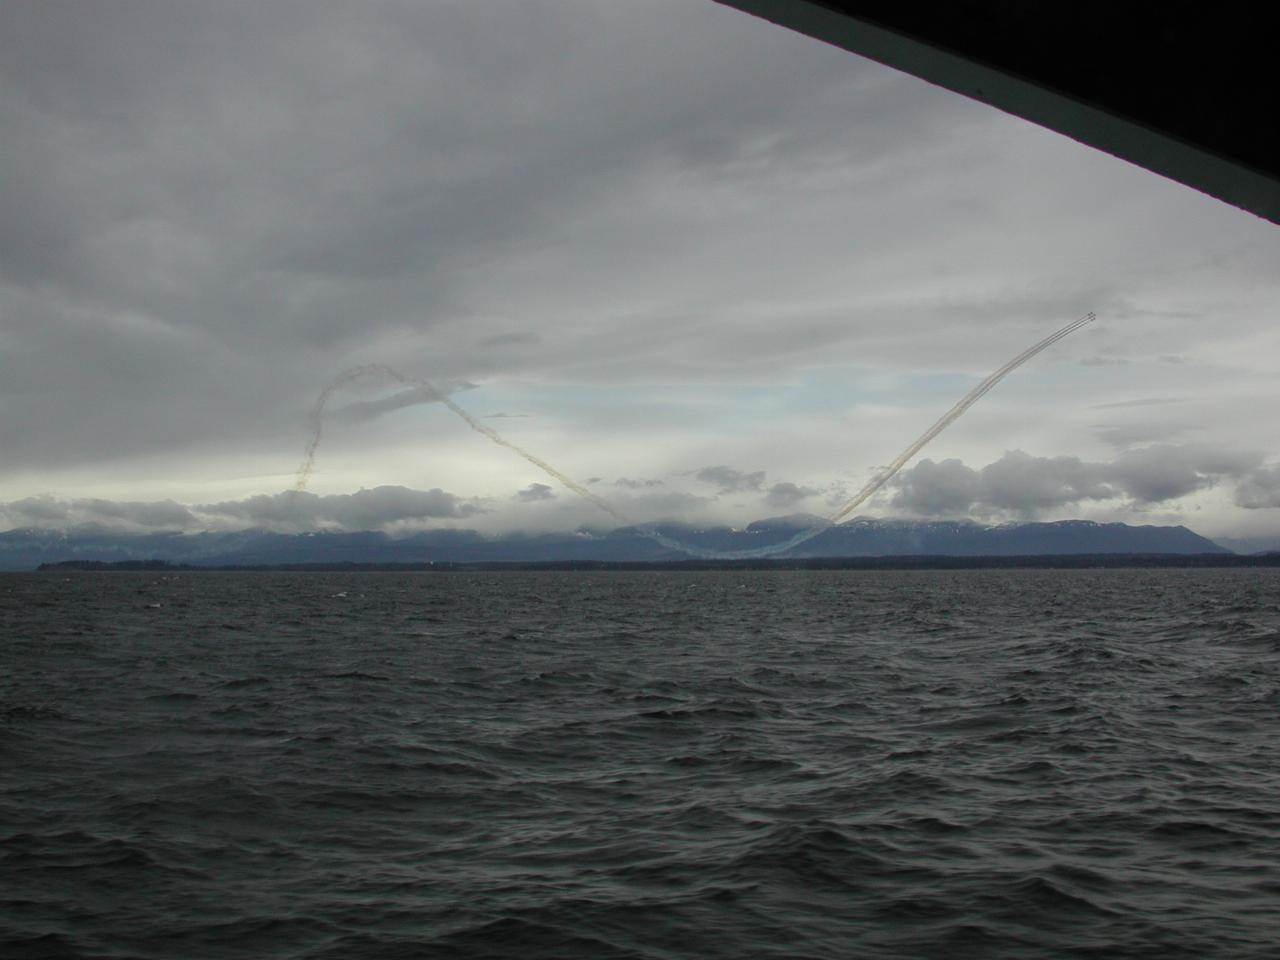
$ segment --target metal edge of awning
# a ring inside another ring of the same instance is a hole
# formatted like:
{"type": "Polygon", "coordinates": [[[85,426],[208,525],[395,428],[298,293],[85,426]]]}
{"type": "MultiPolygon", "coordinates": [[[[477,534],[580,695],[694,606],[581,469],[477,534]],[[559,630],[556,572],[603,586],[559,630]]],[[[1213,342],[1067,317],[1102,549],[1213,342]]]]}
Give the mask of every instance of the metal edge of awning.
{"type": "Polygon", "coordinates": [[[715,0],[723,4],[899,70],[1054,131],[1280,225],[1280,182],[1277,178],[1095,104],[1083,101],[962,55],[809,0],[715,0]]]}

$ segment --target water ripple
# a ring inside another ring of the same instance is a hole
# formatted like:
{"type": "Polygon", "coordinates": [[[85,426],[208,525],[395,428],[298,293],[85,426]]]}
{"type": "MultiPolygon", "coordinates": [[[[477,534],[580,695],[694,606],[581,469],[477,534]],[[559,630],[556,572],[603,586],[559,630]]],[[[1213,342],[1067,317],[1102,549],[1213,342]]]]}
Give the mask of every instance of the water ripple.
{"type": "Polygon", "coordinates": [[[375,574],[0,575],[0,954],[7,958],[334,957],[866,958],[1272,958],[1280,938],[1280,573],[1248,570],[375,574]]]}

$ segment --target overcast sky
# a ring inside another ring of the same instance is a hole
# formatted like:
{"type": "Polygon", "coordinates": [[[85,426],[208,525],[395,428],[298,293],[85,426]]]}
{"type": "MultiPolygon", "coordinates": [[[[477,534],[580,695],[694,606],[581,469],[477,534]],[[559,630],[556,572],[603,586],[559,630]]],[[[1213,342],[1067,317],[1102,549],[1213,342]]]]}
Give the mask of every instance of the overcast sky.
{"type": "Polygon", "coordinates": [[[739,523],[789,512],[830,513],[986,374],[1039,338],[1090,310],[1099,319],[1014,373],[928,448],[860,514],[993,520],[1081,518],[1184,524],[1211,537],[1280,536],[1280,228],[1064,137],[707,0],[441,0],[388,3],[9,0],[0,7],[0,528],[102,526],[119,529],[409,529],[446,524],[494,531],[617,525],[609,514],[466,424],[418,382],[431,382],[479,422],[551,464],[627,517],[739,523]],[[386,364],[403,377],[358,376],[332,390],[305,495],[293,494],[319,393],[346,369],[386,364]]]}

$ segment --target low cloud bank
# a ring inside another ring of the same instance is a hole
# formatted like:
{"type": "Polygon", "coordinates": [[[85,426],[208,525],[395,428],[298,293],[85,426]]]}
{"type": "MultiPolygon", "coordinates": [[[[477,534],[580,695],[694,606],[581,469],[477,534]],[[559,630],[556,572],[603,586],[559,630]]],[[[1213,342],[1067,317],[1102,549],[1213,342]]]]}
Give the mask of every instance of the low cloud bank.
{"type": "Polygon", "coordinates": [[[186,530],[200,528],[204,525],[192,509],[171,500],[148,502],[113,501],[95,498],[64,500],[45,495],[0,504],[0,529],[98,529],[130,533],[163,530],[186,530]]]}
{"type": "MultiPolygon", "coordinates": [[[[379,486],[349,494],[319,495],[302,490],[197,505],[172,501],[115,501],[97,498],[67,499],[45,495],[0,503],[0,529],[34,529],[128,534],[262,529],[285,533],[320,531],[380,531],[405,533],[486,515],[477,525],[486,530],[537,530],[612,527],[595,505],[546,483],[533,482],[502,500],[460,496],[438,488],[422,491],[399,486],[379,486]]],[[[1280,463],[1266,464],[1258,453],[1190,444],[1150,446],[1128,451],[1107,462],[1089,462],[1073,456],[1039,457],[1015,449],[979,470],[956,460],[922,460],[898,474],[878,501],[894,513],[926,517],[1031,518],[1103,501],[1138,511],[1223,486],[1241,509],[1280,509],[1280,463]]],[[[717,465],[693,473],[694,481],[714,487],[714,495],[700,495],[653,480],[617,479],[608,498],[620,511],[641,521],[726,522],[740,516],[743,504],[732,505],[737,514],[724,513],[722,497],[746,495],[762,512],[794,510],[816,496],[837,505],[849,495],[842,486],[817,487],[786,481],[766,482],[767,473],[717,465]]]]}
{"type": "Polygon", "coordinates": [[[982,469],[974,469],[953,458],[939,462],[926,459],[900,473],[891,484],[895,491],[889,503],[894,508],[928,516],[1010,513],[1026,517],[1088,501],[1121,500],[1138,507],[1163,503],[1215,487],[1224,481],[1237,483],[1236,504],[1243,507],[1280,506],[1280,467],[1263,468],[1261,454],[1196,445],[1155,445],[1123,453],[1110,462],[1088,462],[1072,456],[1036,457],[1015,449],[982,469]]]}
{"type": "Polygon", "coordinates": [[[242,529],[255,528],[281,532],[385,530],[471,516],[484,511],[479,503],[438,489],[420,491],[398,486],[382,486],[350,494],[318,495],[303,491],[291,491],[211,504],[186,506],[170,500],[147,502],[121,502],[98,499],[61,499],[50,496],[27,498],[0,505],[0,527],[101,531],[124,533],[242,529]]]}

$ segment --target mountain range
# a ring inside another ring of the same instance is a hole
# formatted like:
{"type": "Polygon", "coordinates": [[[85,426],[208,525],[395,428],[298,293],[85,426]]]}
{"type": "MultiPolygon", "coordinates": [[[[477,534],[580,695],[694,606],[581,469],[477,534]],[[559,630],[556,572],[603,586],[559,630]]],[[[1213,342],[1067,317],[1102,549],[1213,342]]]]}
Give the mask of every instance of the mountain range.
{"type": "MultiPolygon", "coordinates": [[[[238,566],[351,563],[664,561],[686,559],[687,555],[663,545],[639,527],[625,527],[602,533],[582,530],[564,533],[484,535],[473,530],[441,529],[397,537],[380,532],[328,532],[289,534],[261,531],[133,534],[31,530],[0,531],[0,569],[19,570],[65,561],[127,561],[156,560],[200,566],[238,566]]],[[[985,525],[969,521],[920,521],[861,517],[836,525],[806,514],[759,520],[742,529],[661,524],[654,528],[668,538],[711,553],[750,551],[778,543],[808,528],[826,526],[818,535],[776,556],[783,558],[895,557],[911,556],[996,557],[1097,554],[1232,554],[1229,550],[1181,526],[1144,526],[1076,520],[985,525]]]]}

